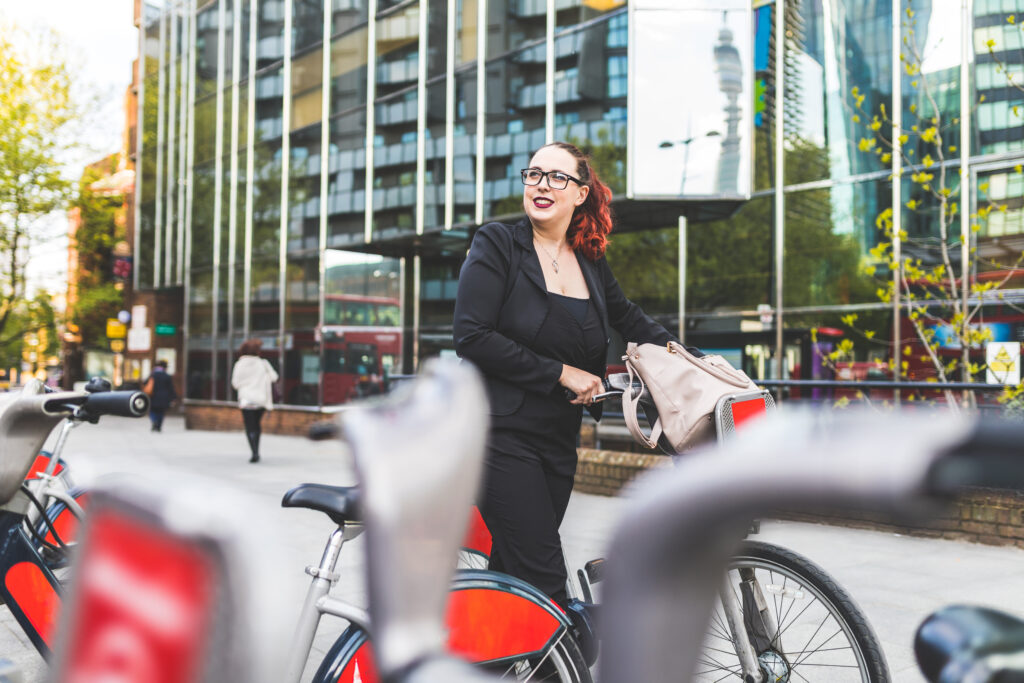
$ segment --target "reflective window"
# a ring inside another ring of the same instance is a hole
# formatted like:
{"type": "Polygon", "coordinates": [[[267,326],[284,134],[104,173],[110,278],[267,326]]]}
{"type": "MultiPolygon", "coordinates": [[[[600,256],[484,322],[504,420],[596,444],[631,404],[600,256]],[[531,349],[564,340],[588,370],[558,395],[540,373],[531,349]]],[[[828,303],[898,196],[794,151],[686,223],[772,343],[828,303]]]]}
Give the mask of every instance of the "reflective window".
{"type": "Polygon", "coordinates": [[[376,98],[374,105],[375,129],[377,136],[374,153],[373,222],[374,235],[383,238],[399,233],[414,230],[416,197],[415,177],[417,154],[416,138],[418,99],[416,87],[419,63],[419,30],[420,8],[416,2],[377,20],[376,98]]]}
{"type": "Polygon", "coordinates": [[[332,26],[331,30],[332,36],[345,32],[359,25],[366,23],[368,15],[367,0],[332,0],[329,6],[332,13],[332,26]]]}
{"type": "Polygon", "coordinates": [[[324,325],[321,331],[323,343],[323,369],[322,380],[313,370],[304,375],[301,385],[322,383],[324,404],[337,404],[383,392],[387,385],[387,378],[398,370],[402,358],[403,330],[401,326],[400,297],[401,266],[399,261],[375,255],[327,249],[325,253],[325,298],[324,325]]]}
{"type": "Polygon", "coordinates": [[[262,69],[274,63],[282,60],[284,55],[284,34],[285,4],[284,0],[259,0],[258,4],[257,51],[257,70],[262,69]]]}
{"type": "MultiPolygon", "coordinates": [[[[867,126],[877,115],[881,121],[892,114],[891,74],[892,6],[889,0],[868,3],[858,0],[818,0],[787,6],[787,78],[785,94],[786,185],[830,178],[837,179],[888,168],[889,163],[882,161],[878,145],[866,154],[859,148],[861,138],[874,136],[867,126]]],[[[917,11],[918,20],[927,23],[924,9],[917,11]]],[[[912,94],[904,89],[905,103],[913,102],[912,94]]]]}
{"type": "MultiPolygon", "coordinates": [[[[887,239],[876,225],[878,215],[891,204],[891,186],[882,180],[860,183],[840,183],[827,188],[786,193],[785,205],[784,306],[819,306],[873,302],[879,301],[876,292],[880,283],[861,271],[861,255],[877,243],[887,239]]],[[[877,269],[878,277],[883,280],[891,274],[888,268],[881,264],[877,269]]]]}
{"type": "Polygon", "coordinates": [[[199,11],[196,16],[196,99],[215,92],[218,57],[218,22],[219,16],[217,2],[213,2],[199,11]]]}
{"type": "Polygon", "coordinates": [[[972,144],[977,146],[971,153],[1000,153],[1024,149],[1024,49],[1024,24],[1021,20],[1021,6],[1006,7],[1004,2],[974,2],[973,37],[974,64],[973,99],[978,104],[976,114],[972,119],[972,144]],[[1014,11],[1014,22],[1010,23],[1009,18],[1014,11]]]}
{"type": "Polygon", "coordinates": [[[490,59],[521,48],[528,42],[541,41],[540,49],[543,56],[543,42],[546,32],[547,0],[486,0],[488,25],[487,44],[487,58],[490,59]]]}
{"type": "Polygon", "coordinates": [[[625,193],[626,120],[618,114],[626,111],[627,59],[625,46],[618,47],[616,33],[628,24],[626,12],[620,12],[603,21],[591,24],[582,30],[564,32],[556,38],[555,47],[561,67],[556,71],[555,90],[555,139],[571,142],[590,154],[598,176],[618,195],[625,193]]]}
{"type": "MultiPolygon", "coordinates": [[[[687,238],[687,262],[686,303],[688,311],[698,312],[745,309],[752,310],[759,304],[772,302],[773,282],[772,278],[773,204],[771,197],[757,197],[747,202],[729,219],[689,227],[687,238]]],[[[667,262],[676,252],[667,250],[662,259],[667,262]]],[[[714,325],[710,320],[703,325],[714,325]]]]}
{"type": "Polygon", "coordinates": [[[459,73],[456,77],[456,90],[453,169],[454,193],[454,224],[467,224],[474,221],[476,201],[476,145],[477,109],[477,70],[475,68],[459,73]]]}
{"type": "Polygon", "coordinates": [[[520,170],[528,165],[531,155],[545,143],[545,61],[543,43],[487,63],[485,84],[487,88],[484,189],[484,215],[490,217],[508,216],[522,213],[522,189],[520,170]]]}
{"type": "Polygon", "coordinates": [[[630,151],[632,190],[639,197],[720,196],[745,196],[750,192],[753,113],[750,104],[755,76],[749,67],[751,46],[748,37],[752,29],[749,2],[732,1],[695,7],[635,9],[631,17],[638,40],[629,55],[634,86],[630,119],[632,147],[630,151]],[[673,87],[666,87],[664,73],[673,73],[673,87]]]}

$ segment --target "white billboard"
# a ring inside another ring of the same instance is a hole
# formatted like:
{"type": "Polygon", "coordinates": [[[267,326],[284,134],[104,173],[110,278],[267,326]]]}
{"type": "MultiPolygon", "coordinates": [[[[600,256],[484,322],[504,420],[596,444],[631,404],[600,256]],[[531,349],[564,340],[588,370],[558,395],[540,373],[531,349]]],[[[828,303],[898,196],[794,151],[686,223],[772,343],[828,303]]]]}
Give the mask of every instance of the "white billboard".
{"type": "Polygon", "coordinates": [[[750,197],[752,178],[753,129],[753,16],[750,0],[631,0],[629,12],[629,136],[627,176],[627,194],[632,199],[745,199],[750,197]]]}

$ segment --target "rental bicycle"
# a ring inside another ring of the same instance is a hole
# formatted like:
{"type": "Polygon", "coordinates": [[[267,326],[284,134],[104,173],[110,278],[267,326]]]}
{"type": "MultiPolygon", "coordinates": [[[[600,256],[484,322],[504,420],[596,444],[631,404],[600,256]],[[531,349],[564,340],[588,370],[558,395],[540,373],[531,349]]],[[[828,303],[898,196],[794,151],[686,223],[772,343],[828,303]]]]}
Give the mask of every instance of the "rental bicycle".
{"type": "MultiPolygon", "coordinates": [[[[705,643],[696,680],[770,680],[783,674],[811,681],[878,683],[890,680],[884,653],[869,623],[850,595],[817,564],[797,553],[768,543],[745,541],[734,556],[705,643]]],[[[592,680],[590,668],[598,652],[595,620],[587,607],[594,599],[594,587],[603,573],[603,560],[593,560],[577,572],[579,589],[571,579],[567,584],[571,611],[567,614],[531,585],[501,573],[482,570],[490,545],[489,533],[475,509],[460,555],[460,569],[453,582],[445,618],[448,650],[503,678],[515,680],[543,680],[586,683],[592,680]]],[[[371,680],[365,672],[373,666],[369,631],[363,623],[353,623],[335,642],[313,680],[318,683],[355,680],[357,671],[363,681],[371,680]]],[[[723,398],[714,414],[720,441],[725,442],[742,423],[774,408],[768,392],[747,392],[723,398]]],[[[321,501],[334,494],[341,501],[334,506],[351,516],[356,507],[347,502],[357,491],[308,484],[296,492],[304,498],[315,494],[321,501]]],[[[602,399],[621,395],[630,382],[627,374],[608,377],[602,399]]],[[[647,394],[640,397],[649,422],[658,419],[647,394]]]]}
{"type": "Polygon", "coordinates": [[[43,556],[47,552],[60,554],[68,550],[53,526],[45,508],[33,490],[30,472],[40,450],[55,424],[64,419],[94,420],[103,415],[137,417],[145,414],[149,399],[140,392],[48,392],[41,382],[32,379],[20,392],[11,392],[0,399],[0,498],[0,597],[34,646],[44,657],[48,657],[52,649],[57,610],[64,588],[56,574],[52,556],[43,556]],[[29,523],[29,512],[34,509],[38,522],[29,523]]]}
{"type": "MultiPolygon", "coordinates": [[[[635,496],[617,528],[611,545],[618,561],[608,566],[603,591],[601,681],[658,683],[691,679],[698,666],[718,585],[749,519],[776,509],[781,499],[795,512],[838,506],[913,515],[967,485],[1024,484],[1024,462],[1018,457],[1024,426],[994,426],[945,415],[938,419],[923,415],[820,417],[791,412],[743,432],[720,452],[691,455],[674,471],[638,483],[635,496]]],[[[471,405],[450,398],[453,384],[445,392],[420,394],[420,398],[438,405],[434,411],[394,404],[360,415],[360,424],[347,424],[361,479],[360,505],[367,544],[366,576],[376,675],[394,683],[484,683],[495,678],[444,654],[447,581],[463,530],[458,511],[469,503],[479,470],[480,438],[473,462],[460,430],[450,431],[451,422],[440,418],[450,408],[464,409],[459,418],[478,416],[471,405]],[[418,413],[411,430],[401,429],[403,415],[418,413]],[[387,451],[403,438],[420,447],[387,451]]],[[[221,531],[175,520],[175,506],[153,505],[165,521],[155,524],[152,510],[131,520],[138,527],[156,527],[208,560],[215,580],[197,601],[203,628],[182,643],[175,660],[202,662],[187,681],[277,681],[272,671],[243,666],[244,662],[271,649],[273,641],[250,639],[240,648],[209,647],[246,633],[238,605],[217,600],[255,567],[209,540],[221,531]],[[207,670],[225,674],[211,679],[207,670]]],[[[79,672],[91,650],[81,647],[116,622],[117,609],[132,614],[124,600],[108,607],[98,620],[88,609],[88,590],[76,593],[76,608],[67,622],[59,681],[79,672]]],[[[83,573],[103,544],[125,555],[128,551],[115,534],[96,541],[89,532],[82,560],[83,573]]],[[[100,501],[134,502],[147,499],[128,488],[99,490],[100,501]]],[[[191,596],[182,583],[175,590],[191,596]]]]}

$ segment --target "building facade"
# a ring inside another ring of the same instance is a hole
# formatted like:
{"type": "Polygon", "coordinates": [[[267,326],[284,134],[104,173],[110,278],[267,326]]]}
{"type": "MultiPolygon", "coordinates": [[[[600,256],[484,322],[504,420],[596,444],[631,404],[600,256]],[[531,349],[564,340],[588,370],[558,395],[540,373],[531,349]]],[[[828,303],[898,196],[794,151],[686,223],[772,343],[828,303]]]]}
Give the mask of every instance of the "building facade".
{"type": "MultiPolygon", "coordinates": [[[[282,376],[282,403],[323,407],[380,391],[388,375],[413,372],[421,360],[451,350],[451,322],[458,271],[475,228],[488,221],[521,217],[520,170],[547,140],[570,140],[592,154],[595,167],[615,193],[618,224],[608,256],[627,294],[697,345],[719,350],[757,376],[809,376],[822,340],[808,333],[856,310],[893,322],[863,266],[880,240],[876,217],[896,205],[903,229],[937,232],[928,213],[903,206],[915,188],[892,179],[894,163],[861,148],[868,121],[858,121],[854,107],[892,112],[895,95],[908,122],[935,103],[951,127],[942,166],[955,178],[965,169],[971,203],[980,192],[1006,206],[974,236],[980,251],[1015,248],[1024,233],[1024,107],[1019,109],[1023,65],[1020,27],[1006,21],[1022,0],[781,0],[751,4],[750,63],[743,63],[735,46],[748,41],[722,25],[704,62],[664,66],[663,86],[671,89],[679,68],[713,72],[726,124],[709,139],[722,146],[716,169],[718,186],[733,188],[744,147],[750,158],[752,196],[717,215],[693,200],[647,202],[626,196],[630,150],[630,44],[632,11],[715,11],[716,4],[688,0],[656,6],[647,0],[147,0],[140,33],[140,93],[134,282],[136,291],[182,289],[184,298],[184,370],[189,400],[231,400],[230,367],[242,340],[256,336],[282,376]],[[904,68],[898,46],[914,21],[922,52],[917,79],[904,68]],[[736,126],[746,107],[754,112],[751,132],[736,126]],[[754,93],[741,91],[744,68],[753,72],[754,93]]],[[[664,154],[690,153],[690,139],[662,144],[664,154]]],[[[881,345],[865,354],[886,358],[892,351],[881,345]]]]}

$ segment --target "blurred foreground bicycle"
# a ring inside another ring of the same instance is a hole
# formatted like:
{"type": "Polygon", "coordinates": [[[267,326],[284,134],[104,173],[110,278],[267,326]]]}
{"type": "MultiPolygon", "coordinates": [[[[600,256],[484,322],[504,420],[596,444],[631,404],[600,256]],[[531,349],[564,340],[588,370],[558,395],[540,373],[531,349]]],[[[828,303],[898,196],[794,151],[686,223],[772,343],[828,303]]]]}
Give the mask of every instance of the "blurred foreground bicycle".
{"type": "MultiPolygon", "coordinates": [[[[864,456],[863,447],[876,446],[892,427],[865,429],[862,422],[837,434],[816,434],[813,420],[793,415],[752,427],[721,451],[690,456],[674,471],[642,484],[614,539],[604,592],[600,681],[690,681],[700,665],[710,615],[726,568],[752,518],[777,508],[781,499],[799,508],[826,501],[897,507],[943,492],[943,476],[957,470],[943,467],[953,433],[950,421],[923,430],[901,419],[899,429],[922,437],[923,444],[893,443],[910,454],[895,473],[892,457],[864,456]],[[864,463],[865,470],[850,472],[850,462],[864,463]],[[834,459],[856,453],[860,459],[834,459]]],[[[99,681],[130,654],[139,670],[175,672],[154,680],[123,675],[124,681],[284,681],[282,641],[257,632],[281,621],[251,616],[273,596],[272,585],[254,593],[241,591],[259,565],[250,555],[251,523],[237,506],[208,509],[196,502],[209,498],[192,489],[188,504],[174,502],[183,493],[164,486],[145,490],[110,486],[97,490],[81,558],[73,605],[66,618],[57,680],[99,681]],[[146,578],[146,596],[160,596],[159,611],[176,614],[172,639],[141,600],[130,606],[111,592],[110,576],[146,578]]],[[[483,681],[495,679],[438,653],[449,639],[444,622],[455,555],[478,477],[483,434],[482,390],[469,369],[448,367],[436,370],[404,399],[352,414],[345,427],[362,483],[359,504],[366,532],[368,611],[376,673],[384,681],[483,681]]],[[[768,580],[765,603],[805,597],[785,579],[768,580]]],[[[537,680],[538,668],[508,671],[511,678],[537,680]]],[[[760,627],[785,639],[789,612],[783,611],[778,628],[760,627]]],[[[344,681],[367,680],[368,669],[356,668],[344,681]]],[[[764,671],[760,663],[748,679],[755,682],[764,671]]],[[[761,609],[747,613],[745,621],[756,621],[761,609]]],[[[323,596],[311,599],[319,612],[323,596]]]]}

